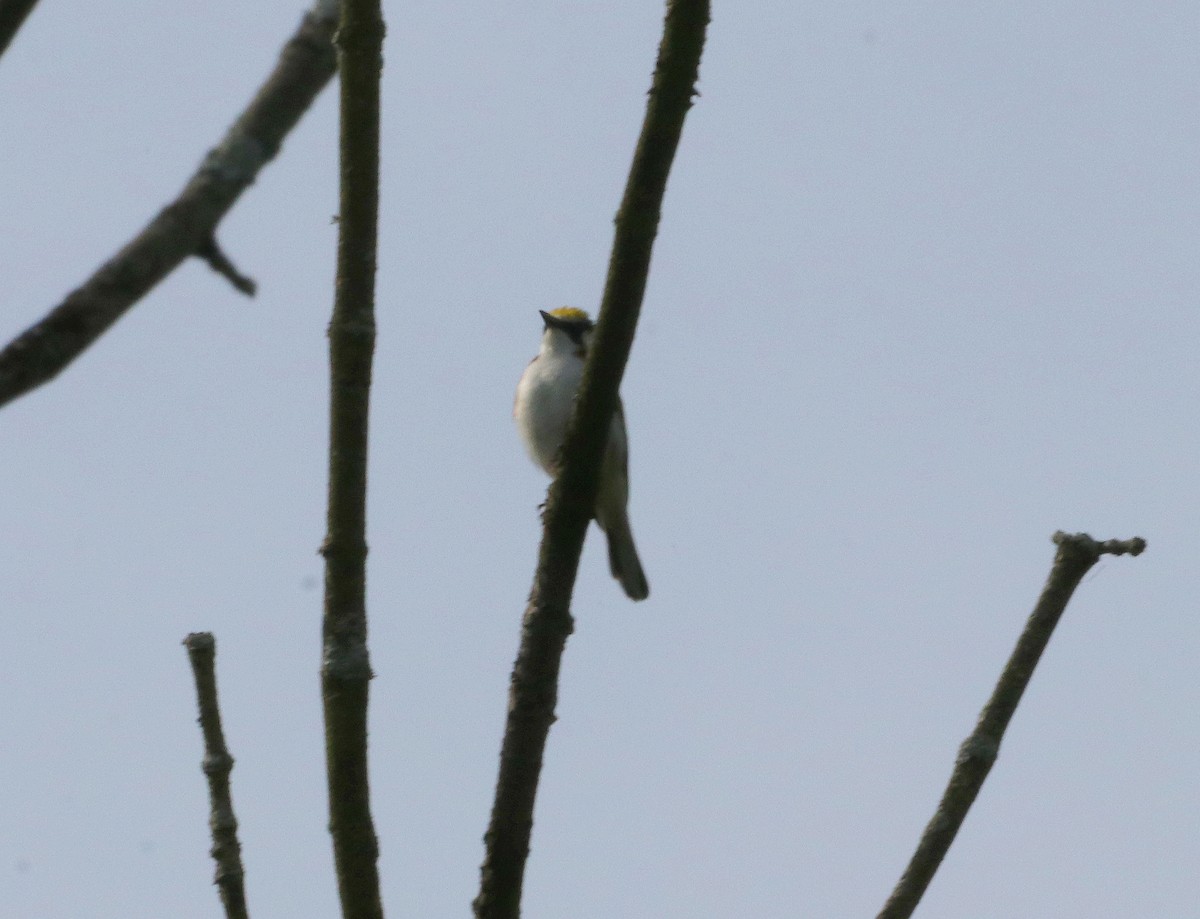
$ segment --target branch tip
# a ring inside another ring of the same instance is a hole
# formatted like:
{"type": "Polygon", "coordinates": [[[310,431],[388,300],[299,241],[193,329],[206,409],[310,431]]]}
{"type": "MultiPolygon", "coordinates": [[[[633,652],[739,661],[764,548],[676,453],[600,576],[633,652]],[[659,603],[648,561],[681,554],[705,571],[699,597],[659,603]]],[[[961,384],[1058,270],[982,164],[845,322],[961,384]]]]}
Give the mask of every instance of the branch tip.
{"type": "Polygon", "coordinates": [[[221,724],[215,673],[215,638],[211,632],[196,632],[188,635],[183,642],[187,650],[193,673],[205,752],[201,764],[209,788],[210,814],[209,822],[212,839],[211,855],[215,863],[214,881],[218,888],[227,919],[248,919],[244,887],[244,871],[240,855],[241,848],[237,836],[237,825],[230,790],[230,774],[235,762],[226,745],[221,724]]]}
{"type": "Polygon", "coordinates": [[[1056,532],[1051,539],[1059,548],[1044,589],[970,736],[960,746],[951,775],[933,817],[929,821],[906,868],[877,919],[909,919],[926,891],[998,756],[1002,739],[1042,654],[1076,587],[1102,554],[1140,554],[1146,547],[1145,539],[1095,541],[1089,534],[1056,532]]]}
{"type": "Polygon", "coordinates": [[[255,296],[257,285],[253,279],[240,273],[236,267],[220,247],[214,235],[209,237],[197,248],[195,255],[207,263],[212,270],[227,279],[235,289],[251,298],[255,296]]]}
{"type": "Polygon", "coordinates": [[[1077,533],[1071,534],[1060,530],[1053,534],[1052,541],[1062,549],[1074,549],[1096,558],[1106,554],[1119,556],[1127,554],[1136,557],[1145,551],[1147,544],[1145,538],[1137,537],[1124,540],[1112,539],[1105,541],[1097,541],[1087,533],[1077,533]]]}
{"type": "Polygon", "coordinates": [[[182,642],[189,652],[195,652],[213,650],[215,649],[215,638],[211,632],[197,632],[195,633],[190,633],[182,642]]]}

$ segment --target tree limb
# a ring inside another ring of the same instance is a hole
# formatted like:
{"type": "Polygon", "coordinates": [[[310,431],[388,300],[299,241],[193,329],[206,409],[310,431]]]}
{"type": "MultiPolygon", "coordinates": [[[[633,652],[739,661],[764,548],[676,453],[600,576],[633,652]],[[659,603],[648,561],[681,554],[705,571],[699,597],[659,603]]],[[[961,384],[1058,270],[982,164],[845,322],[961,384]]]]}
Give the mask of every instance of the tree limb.
{"type": "Polygon", "coordinates": [[[564,447],[562,472],[550,487],[537,569],[522,627],[521,642],[511,678],[509,704],[494,805],[486,834],[480,891],[473,904],[477,919],[516,919],[519,912],[524,869],[529,849],[534,803],[547,735],[555,714],[559,668],[566,640],[573,628],[570,606],[581,549],[596,497],[601,459],[641,307],[667,179],[693,95],[709,16],[708,0],[668,0],[664,31],[644,122],[616,223],[614,242],[596,330],[564,447]]]}
{"type": "Polygon", "coordinates": [[[218,702],[215,671],[215,639],[211,633],[190,633],[184,641],[194,675],[199,709],[199,718],[205,746],[202,768],[208,780],[210,801],[210,826],[213,842],[210,852],[216,864],[214,883],[218,886],[227,919],[248,919],[244,889],[244,872],[240,855],[241,850],[237,835],[237,823],[232,804],[229,778],[235,761],[225,745],[218,702]]]}
{"type": "Polygon", "coordinates": [[[378,844],[371,816],[368,781],[367,723],[370,671],[365,600],[366,520],[369,396],[375,334],[374,302],[379,178],[379,109],[384,27],[379,0],[344,0],[336,41],[340,74],[340,211],[335,302],[329,327],[331,392],[327,535],[321,551],[325,559],[325,606],[321,671],[331,832],[343,919],[383,919],[378,873],[378,844]]]}
{"type": "Polygon", "coordinates": [[[36,4],[38,0],[0,0],[0,55],[2,55],[8,47],[16,33],[36,4]]]}
{"type": "Polygon", "coordinates": [[[278,152],[283,140],[336,71],[331,37],[337,22],[338,0],[318,0],[283,49],[276,68],[215,149],[211,151],[175,201],[169,204],[132,240],[58,306],[0,351],[0,407],[55,377],[126,312],[185,259],[200,252],[213,240],[216,226],[262,169],[278,152]]]}
{"type": "Polygon", "coordinates": [[[1143,539],[1096,541],[1086,534],[1067,534],[1060,531],[1052,537],[1058,548],[1053,566],[1036,606],[972,732],[961,745],[952,774],[939,805],[922,836],[913,857],[877,919],[906,919],[912,915],[955,837],[997,757],[1002,738],[1038,662],[1077,585],[1102,555],[1140,555],[1147,545],[1143,539]]]}

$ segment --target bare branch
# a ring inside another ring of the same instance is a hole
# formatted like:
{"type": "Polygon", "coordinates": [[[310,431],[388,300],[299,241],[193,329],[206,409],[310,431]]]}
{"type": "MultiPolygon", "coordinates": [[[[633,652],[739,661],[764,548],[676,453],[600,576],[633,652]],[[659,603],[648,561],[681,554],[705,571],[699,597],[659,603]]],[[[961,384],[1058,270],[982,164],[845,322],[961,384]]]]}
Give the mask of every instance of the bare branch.
{"type": "Polygon", "coordinates": [[[601,458],[640,311],[667,180],[695,88],[709,14],[708,0],[668,0],[665,24],[645,119],[616,223],[614,243],[595,335],[564,448],[562,473],[550,487],[536,575],[522,626],[521,642],[512,675],[508,711],[495,799],[486,838],[480,891],[473,905],[477,919],[517,919],[524,874],[531,833],[533,809],[547,735],[555,716],[559,668],[566,640],[573,628],[570,606],[581,549],[596,497],[601,458]]]}
{"type": "Polygon", "coordinates": [[[0,56],[4,53],[24,21],[36,4],[38,0],[0,0],[0,56]]]}
{"type": "Polygon", "coordinates": [[[905,871],[877,919],[906,919],[911,916],[941,863],[997,757],[1002,737],[1044,650],[1077,585],[1102,555],[1140,555],[1147,545],[1143,539],[1096,541],[1086,534],[1067,534],[1060,531],[1052,537],[1058,548],[1053,566],[1036,606],[972,732],[960,746],[953,773],[935,813],[926,828],[905,871]]]}
{"type": "Polygon", "coordinates": [[[185,259],[200,252],[214,236],[217,225],[266,164],[277,154],[282,142],[336,70],[331,37],[337,22],[337,0],[318,0],[282,51],[276,68],[218,146],[210,152],[177,199],[168,205],[132,240],[58,306],[0,351],[0,406],[54,378],[126,312],[185,259]]]}
{"type": "Polygon", "coordinates": [[[200,245],[195,254],[207,263],[217,273],[224,277],[240,292],[250,297],[255,296],[257,284],[254,280],[240,273],[236,267],[220,247],[215,237],[214,235],[200,245]]]}
{"type": "Polygon", "coordinates": [[[235,762],[225,745],[217,696],[215,669],[215,639],[211,633],[190,633],[184,641],[194,675],[205,751],[202,768],[208,780],[210,801],[210,826],[213,842],[210,852],[216,864],[214,883],[218,886],[227,919],[248,919],[244,890],[244,874],[237,835],[237,821],[234,813],[230,790],[230,774],[235,762]]]}
{"type": "Polygon", "coordinates": [[[367,747],[368,688],[371,677],[367,640],[367,617],[365,604],[366,520],[369,397],[375,335],[374,296],[376,265],[379,170],[379,109],[384,29],[380,0],[343,0],[337,43],[340,74],[340,213],[335,302],[330,327],[331,411],[327,535],[321,551],[325,559],[325,612],[323,624],[322,694],[324,704],[331,835],[344,919],[383,919],[378,872],[378,844],[370,811],[367,747]]]}

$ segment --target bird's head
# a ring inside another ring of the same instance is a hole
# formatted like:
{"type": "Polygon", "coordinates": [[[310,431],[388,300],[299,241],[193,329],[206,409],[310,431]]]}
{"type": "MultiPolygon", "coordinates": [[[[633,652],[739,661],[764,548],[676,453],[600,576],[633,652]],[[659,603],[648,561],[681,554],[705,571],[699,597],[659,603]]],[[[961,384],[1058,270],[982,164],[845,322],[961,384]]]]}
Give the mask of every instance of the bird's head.
{"type": "Polygon", "coordinates": [[[585,356],[594,324],[586,312],[580,309],[571,307],[561,307],[548,312],[539,311],[544,323],[543,350],[556,351],[573,351],[581,357],[585,356]]]}

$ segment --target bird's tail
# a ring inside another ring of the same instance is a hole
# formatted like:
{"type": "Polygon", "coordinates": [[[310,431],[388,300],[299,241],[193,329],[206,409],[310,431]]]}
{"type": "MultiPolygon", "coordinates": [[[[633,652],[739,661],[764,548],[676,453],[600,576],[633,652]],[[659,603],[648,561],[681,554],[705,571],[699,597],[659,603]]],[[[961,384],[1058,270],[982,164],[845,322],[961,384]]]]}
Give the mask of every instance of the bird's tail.
{"type": "Polygon", "coordinates": [[[614,515],[615,519],[605,520],[610,569],[612,574],[621,584],[627,595],[635,601],[646,599],[649,594],[649,587],[639,559],[627,516],[622,513],[614,515]]]}

